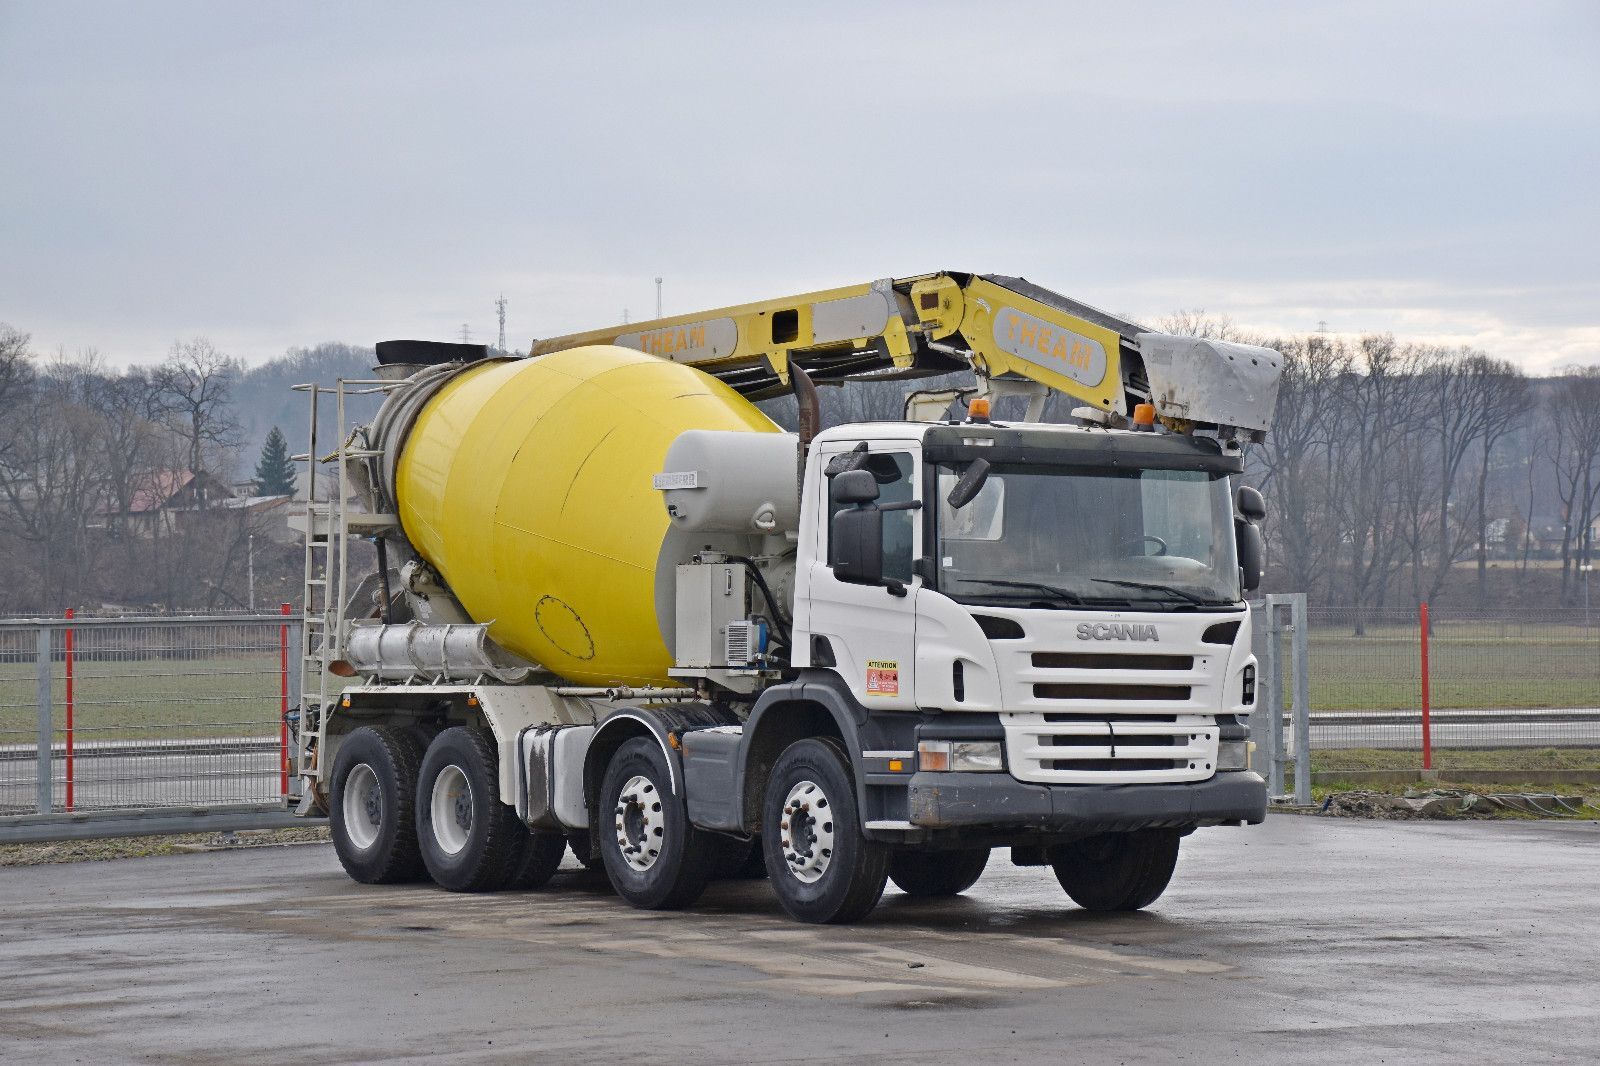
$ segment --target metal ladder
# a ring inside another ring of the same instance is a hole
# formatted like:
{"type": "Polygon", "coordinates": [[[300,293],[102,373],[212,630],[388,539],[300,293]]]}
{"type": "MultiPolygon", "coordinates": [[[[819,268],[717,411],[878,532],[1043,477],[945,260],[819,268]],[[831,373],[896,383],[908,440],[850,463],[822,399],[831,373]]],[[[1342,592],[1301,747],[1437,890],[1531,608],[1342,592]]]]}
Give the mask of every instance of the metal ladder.
{"type": "MultiPolygon", "coordinates": [[[[309,393],[308,452],[291,458],[306,463],[304,532],[305,538],[300,659],[300,726],[296,754],[297,775],[311,783],[317,779],[329,708],[341,679],[329,669],[342,655],[346,635],[346,608],[349,596],[348,545],[350,535],[377,536],[399,527],[397,515],[351,511],[347,461],[376,458],[379,452],[351,446],[352,430],[347,424],[346,397],[384,393],[404,385],[404,381],[338,378],[331,388],[314,383],[294,386],[294,390],[309,393]],[[335,397],[337,445],[329,455],[319,456],[319,400],[324,394],[335,397]],[[331,462],[335,467],[331,500],[318,501],[318,467],[331,462]]],[[[312,799],[312,789],[302,793],[302,806],[312,799]]]]}

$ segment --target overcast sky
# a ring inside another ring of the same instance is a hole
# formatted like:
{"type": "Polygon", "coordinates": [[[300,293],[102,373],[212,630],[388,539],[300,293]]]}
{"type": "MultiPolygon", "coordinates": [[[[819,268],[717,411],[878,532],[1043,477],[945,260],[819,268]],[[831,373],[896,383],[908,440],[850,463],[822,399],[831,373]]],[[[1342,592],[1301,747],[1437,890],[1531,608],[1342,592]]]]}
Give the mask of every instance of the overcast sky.
{"type": "Polygon", "coordinates": [[[390,337],[495,339],[494,298],[507,295],[511,343],[652,315],[656,275],[663,275],[668,314],[877,278],[949,269],[1018,274],[1081,300],[1143,318],[1199,307],[1266,331],[1390,330],[1406,338],[1477,345],[1535,370],[1600,361],[1600,3],[1073,3],[713,4],[0,2],[0,320],[32,334],[38,351],[95,346],[115,362],[159,360],[175,338],[202,335],[252,362],[330,339],[363,344],[390,337]]]}

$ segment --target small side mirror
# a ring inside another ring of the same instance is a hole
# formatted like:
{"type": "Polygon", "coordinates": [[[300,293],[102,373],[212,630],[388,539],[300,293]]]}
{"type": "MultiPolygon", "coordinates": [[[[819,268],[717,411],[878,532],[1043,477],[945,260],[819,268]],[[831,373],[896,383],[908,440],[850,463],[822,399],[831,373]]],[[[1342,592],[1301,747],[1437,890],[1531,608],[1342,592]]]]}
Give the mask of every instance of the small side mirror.
{"type": "MultiPolygon", "coordinates": [[[[844,582],[872,585],[884,585],[882,549],[883,529],[883,512],[876,506],[839,510],[832,518],[829,542],[829,563],[837,579],[844,582]]],[[[873,482],[871,475],[863,471],[862,475],[873,482]]]]}
{"type": "Polygon", "coordinates": [[[870,504],[878,499],[880,494],[876,478],[869,470],[848,470],[833,477],[830,491],[832,501],[837,504],[847,506],[870,504]]]}
{"type": "Polygon", "coordinates": [[[1240,486],[1236,493],[1236,511],[1239,516],[1252,523],[1258,523],[1266,518],[1266,509],[1263,497],[1257,489],[1249,486],[1240,486]]]}
{"type": "Polygon", "coordinates": [[[947,497],[947,503],[954,510],[959,510],[973,501],[982,490],[990,474],[991,464],[986,460],[981,458],[972,461],[968,466],[947,497]]]}
{"type": "Polygon", "coordinates": [[[1253,522],[1242,518],[1236,518],[1234,522],[1238,562],[1241,570],[1242,586],[1247,591],[1253,591],[1260,587],[1264,566],[1264,546],[1261,531],[1253,522]]]}

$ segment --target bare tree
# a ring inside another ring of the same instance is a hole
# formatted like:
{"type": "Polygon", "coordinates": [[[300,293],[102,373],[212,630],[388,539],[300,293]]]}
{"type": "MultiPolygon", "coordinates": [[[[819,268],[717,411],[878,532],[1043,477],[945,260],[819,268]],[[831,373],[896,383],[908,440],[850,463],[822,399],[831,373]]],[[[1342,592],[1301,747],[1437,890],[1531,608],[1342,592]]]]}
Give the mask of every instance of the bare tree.
{"type": "Polygon", "coordinates": [[[1272,499],[1267,530],[1269,545],[1282,560],[1289,587],[1310,592],[1322,588],[1341,548],[1340,526],[1332,510],[1332,479],[1337,475],[1331,460],[1338,450],[1341,424],[1338,387],[1351,373],[1351,354],[1342,342],[1318,336],[1271,342],[1286,357],[1271,430],[1262,446],[1250,450],[1251,476],[1272,499]]]}
{"type": "Polygon", "coordinates": [[[1600,459],[1600,367],[1569,367],[1551,400],[1552,454],[1556,472],[1557,492],[1562,505],[1561,598],[1563,603],[1571,602],[1575,567],[1592,563],[1592,539],[1590,533],[1595,515],[1596,492],[1600,490],[1600,482],[1596,478],[1596,466],[1600,459]]]}
{"type": "MultiPolygon", "coordinates": [[[[154,380],[164,422],[187,443],[187,470],[196,477],[204,470],[208,453],[237,447],[240,441],[237,422],[231,404],[231,386],[241,367],[237,361],[218,350],[206,338],[195,338],[186,342],[175,342],[167,360],[155,372],[154,380]]],[[[204,510],[207,502],[203,490],[197,493],[197,506],[204,510]]]]}
{"type": "Polygon", "coordinates": [[[1495,449],[1512,435],[1526,414],[1528,402],[1528,385],[1526,377],[1514,364],[1492,358],[1481,352],[1470,352],[1463,361],[1465,402],[1474,410],[1473,419],[1477,427],[1479,443],[1479,460],[1476,476],[1477,599],[1480,607],[1487,606],[1488,527],[1489,523],[1488,488],[1495,449]]]}
{"type": "Polygon", "coordinates": [[[28,554],[33,588],[30,607],[54,610],[80,601],[92,585],[94,541],[89,530],[101,511],[103,475],[98,421],[82,402],[82,380],[87,371],[60,360],[45,373],[36,375],[25,397],[28,417],[7,419],[4,462],[0,462],[0,529],[28,554]]]}

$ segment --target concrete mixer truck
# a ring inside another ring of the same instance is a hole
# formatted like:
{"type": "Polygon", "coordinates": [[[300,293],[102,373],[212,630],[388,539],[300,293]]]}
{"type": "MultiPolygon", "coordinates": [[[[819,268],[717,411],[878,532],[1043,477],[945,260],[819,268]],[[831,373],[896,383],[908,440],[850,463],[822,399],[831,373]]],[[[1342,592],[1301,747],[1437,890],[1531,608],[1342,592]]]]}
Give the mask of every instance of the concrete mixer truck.
{"type": "Polygon", "coordinates": [[[914,896],[949,896],[973,886],[998,848],[1016,865],[1049,867],[1073,902],[1094,910],[1141,909],[1165,891],[1183,838],[1198,828],[1261,822],[1266,788],[1251,768],[1246,722],[1256,700],[1247,591],[1260,580],[1262,497],[1236,484],[1246,446],[1267,431],[1283,358],[1267,348],[1161,334],[1014,278],[941,271],[537,341],[526,358],[490,358],[481,345],[383,342],[373,379],[311,386],[302,701],[292,725],[298,811],[329,814],[337,855],[354,880],[375,883],[426,878],[457,892],[544,885],[570,848],[636,907],[687,907],[714,876],[764,872],[784,910],[803,922],[851,922],[869,914],[890,881],[914,896]],[[941,377],[907,393],[900,419],[821,427],[819,389],[941,377]],[[754,402],[793,393],[799,429],[787,433],[754,402]],[[338,405],[338,442],[328,451],[316,440],[317,404],[338,405]],[[382,397],[367,425],[345,426],[351,395],[382,397]],[[353,568],[350,547],[365,539],[377,545],[370,573],[353,568]],[[1043,420],[1052,396],[1076,404],[1067,423],[1043,420]]]}

